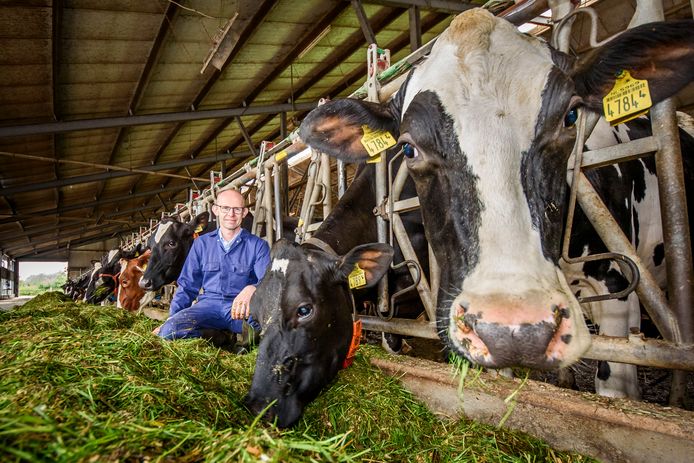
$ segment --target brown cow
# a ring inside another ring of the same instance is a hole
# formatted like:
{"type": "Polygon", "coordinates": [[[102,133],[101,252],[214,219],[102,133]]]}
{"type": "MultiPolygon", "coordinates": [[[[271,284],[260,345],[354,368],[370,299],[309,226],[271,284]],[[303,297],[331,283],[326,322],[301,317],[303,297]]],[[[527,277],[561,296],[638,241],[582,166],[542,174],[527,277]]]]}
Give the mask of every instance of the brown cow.
{"type": "Polygon", "coordinates": [[[121,268],[118,289],[117,306],[133,312],[144,306],[152,300],[154,295],[154,291],[146,291],[139,286],[140,279],[149,260],[151,254],[151,250],[147,250],[144,254],[132,259],[120,259],[121,268]]]}

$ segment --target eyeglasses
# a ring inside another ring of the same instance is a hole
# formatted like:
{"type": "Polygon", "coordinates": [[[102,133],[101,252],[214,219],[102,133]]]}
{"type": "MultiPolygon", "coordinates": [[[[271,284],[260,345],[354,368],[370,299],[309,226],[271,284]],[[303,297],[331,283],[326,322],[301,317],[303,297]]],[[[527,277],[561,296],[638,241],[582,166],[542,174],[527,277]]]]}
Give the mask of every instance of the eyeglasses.
{"type": "Polygon", "coordinates": [[[214,205],[222,212],[222,214],[226,215],[232,212],[236,215],[240,215],[243,211],[246,208],[242,207],[237,207],[221,206],[217,204],[214,205]]]}

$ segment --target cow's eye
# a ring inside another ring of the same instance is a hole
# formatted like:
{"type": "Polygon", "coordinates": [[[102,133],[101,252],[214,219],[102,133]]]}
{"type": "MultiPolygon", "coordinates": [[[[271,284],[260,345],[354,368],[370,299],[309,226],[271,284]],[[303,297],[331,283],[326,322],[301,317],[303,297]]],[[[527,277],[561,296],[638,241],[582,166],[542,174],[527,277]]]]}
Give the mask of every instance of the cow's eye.
{"type": "Polygon", "coordinates": [[[578,108],[576,107],[572,107],[566,114],[564,118],[564,127],[573,127],[576,123],[578,119],[578,108]]]}
{"type": "Polygon", "coordinates": [[[412,159],[418,157],[419,154],[417,148],[416,148],[412,145],[409,143],[404,143],[402,146],[403,154],[408,158],[412,159]]]}
{"type": "Polygon", "coordinates": [[[167,244],[168,247],[172,248],[176,247],[176,242],[173,240],[172,240],[167,243],[167,244]]]}
{"type": "Polygon", "coordinates": [[[308,305],[301,305],[303,306],[299,306],[296,310],[297,315],[299,319],[304,319],[308,317],[312,314],[313,310],[312,306],[308,305]]]}

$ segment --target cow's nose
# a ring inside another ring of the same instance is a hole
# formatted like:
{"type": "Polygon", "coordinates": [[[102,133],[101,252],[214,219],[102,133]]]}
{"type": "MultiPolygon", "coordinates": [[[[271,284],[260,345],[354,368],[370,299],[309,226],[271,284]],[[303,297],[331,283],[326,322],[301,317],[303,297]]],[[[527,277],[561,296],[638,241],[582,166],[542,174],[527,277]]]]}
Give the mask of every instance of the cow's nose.
{"type": "Polygon", "coordinates": [[[455,309],[455,337],[469,358],[480,365],[493,368],[502,368],[512,366],[522,366],[539,369],[556,368],[562,359],[561,354],[571,340],[569,312],[566,304],[543,301],[529,301],[524,298],[495,298],[476,298],[473,304],[458,303],[455,309]]]}
{"type": "Polygon", "coordinates": [[[151,290],[153,285],[153,283],[151,279],[140,278],[139,285],[142,289],[147,290],[151,290]]]}

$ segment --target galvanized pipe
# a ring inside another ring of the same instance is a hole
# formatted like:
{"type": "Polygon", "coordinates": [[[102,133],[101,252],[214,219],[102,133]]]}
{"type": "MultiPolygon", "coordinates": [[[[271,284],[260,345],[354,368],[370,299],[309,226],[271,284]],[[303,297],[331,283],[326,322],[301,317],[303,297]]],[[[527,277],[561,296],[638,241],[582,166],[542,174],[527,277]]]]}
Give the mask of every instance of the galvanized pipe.
{"type": "Polygon", "coordinates": [[[679,343],[681,339],[679,327],[676,319],[656,281],[636,254],[633,247],[584,174],[578,174],[577,199],[582,209],[609,250],[626,255],[635,262],[641,274],[640,282],[636,290],[639,297],[656,326],[665,338],[679,343]]]}
{"type": "MultiPolygon", "coordinates": [[[[393,214],[391,218],[393,231],[402,253],[405,260],[415,261],[421,270],[422,267],[414,250],[401,218],[398,214],[393,214]]],[[[432,321],[436,319],[436,308],[435,303],[432,299],[432,295],[426,275],[421,274],[418,283],[416,287],[427,314],[428,318],[432,321]]],[[[413,269],[408,266],[412,279],[416,281],[416,275],[413,269]]]]}
{"type": "Polygon", "coordinates": [[[324,190],[322,205],[323,211],[323,221],[327,218],[332,209],[332,195],[331,180],[330,157],[326,154],[322,153],[321,156],[321,180],[324,190]]]}
{"type": "Polygon", "coordinates": [[[5,137],[46,134],[62,133],[74,131],[156,124],[182,122],[209,119],[225,119],[238,116],[268,114],[287,112],[311,110],[317,106],[316,102],[299,103],[244,107],[238,108],[166,113],[93,119],[14,126],[0,127],[0,138],[5,137]]]}
{"type": "Polygon", "coordinates": [[[343,196],[347,188],[347,183],[345,167],[345,163],[341,160],[337,160],[337,182],[338,196],[338,200],[343,196]]]}
{"type": "MultiPolygon", "coordinates": [[[[681,149],[674,103],[671,98],[658,104],[651,109],[651,120],[654,136],[658,142],[659,148],[655,156],[660,198],[661,217],[663,229],[667,275],[668,293],[672,308],[679,323],[681,336],[680,343],[694,343],[694,273],[692,261],[692,254],[681,149]]],[[[670,405],[683,406],[686,394],[687,377],[685,371],[675,370],[673,374],[669,399],[670,405]]]]}
{"type": "Polygon", "coordinates": [[[626,143],[622,143],[594,150],[583,152],[583,159],[581,165],[582,168],[597,168],[613,164],[617,162],[623,162],[643,157],[657,150],[658,146],[655,137],[652,136],[630,141],[626,143]]]}
{"type": "Polygon", "coordinates": [[[281,179],[281,171],[276,161],[273,167],[274,174],[273,178],[274,186],[273,193],[274,191],[274,206],[276,229],[275,231],[277,240],[281,239],[283,234],[282,225],[282,199],[281,197],[282,193],[280,185],[281,179]]]}
{"type": "Polygon", "coordinates": [[[659,148],[655,156],[660,198],[661,216],[663,227],[668,283],[668,293],[672,308],[679,322],[681,342],[688,343],[694,342],[694,300],[693,293],[694,273],[692,259],[692,254],[681,148],[674,104],[671,98],[660,103],[651,109],[651,118],[654,136],[658,142],[659,148]]]}
{"type": "Polygon", "coordinates": [[[271,247],[274,241],[273,228],[273,217],[272,213],[273,209],[272,203],[273,197],[272,167],[265,164],[264,169],[264,183],[266,190],[263,197],[264,203],[264,215],[266,231],[265,229],[265,239],[271,247]]]}
{"type": "MultiPolygon", "coordinates": [[[[639,335],[632,335],[627,338],[620,338],[600,336],[591,336],[591,346],[582,358],[610,361],[660,368],[694,371],[694,345],[675,345],[661,340],[645,339],[639,335]]],[[[383,332],[435,340],[439,339],[436,329],[435,323],[395,318],[388,321],[372,316],[360,316],[363,328],[370,331],[383,332]]]]}

